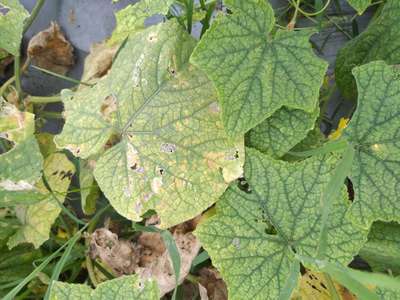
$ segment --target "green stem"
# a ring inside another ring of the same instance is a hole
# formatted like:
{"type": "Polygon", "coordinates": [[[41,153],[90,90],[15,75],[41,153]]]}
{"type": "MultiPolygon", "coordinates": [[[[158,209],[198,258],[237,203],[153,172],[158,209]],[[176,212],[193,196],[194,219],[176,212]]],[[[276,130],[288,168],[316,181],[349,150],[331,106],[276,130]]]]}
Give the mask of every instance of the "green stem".
{"type": "Polygon", "coordinates": [[[64,116],[63,118],[62,113],[58,112],[57,112],[42,111],[37,114],[37,115],[44,118],[53,119],[64,119],[64,116]]]}
{"type": "Polygon", "coordinates": [[[190,34],[192,30],[193,14],[193,4],[194,0],[187,0],[186,4],[187,16],[187,29],[189,33],[190,34]]]}
{"type": "Polygon", "coordinates": [[[205,32],[209,29],[210,25],[210,21],[215,8],[217,3],[215,2],[212,3],[208,5],[210,6],[207,9],[206,15],[202,21],[202,29],[201,36],[203,36],[205,32]]]}
{"type": "Polygon", "coordinates": [[[338,294],[333,281],[330,275],[326,273],[324,273],[323,276],[325,277],[327,284],[328,290],[332,298],[332,300],[340,300],[340,298],[338,294]]]}
{"type": "Polygon", "coordinates": [[[300,1],[302,0],[296,0],[296,3],[292,3],[292,1],[289,2],[295,7],[295,11],[292,18],[287,27],[288,27],[289,30],[293,30],[295,27],[298,15],[298,14],[300,7],[300,1]]]}
{"type": "Polygon", "coordinates": [[[29,18],[26,19],[23,30],[23,33],[27,33],[26,32],[30,27],[38,15],[41,9],[45,2],[45,0],[37,0],[37,1],[29,17],[29,18]]]}
{"type": "Polygon", "coordinates": [[[21,80],[20,75],[21,77],[21,72],[20,59],[21,59],[20,55],[18,55],[14,57],[14,71],[15,83],[17,94],[18,99],[21,100],[22,94],[22,89],[21,80]]]}
{"type": "Polygon", "coordinates": [[[2,97],[7,89],[15,80],[15,76],[12,77],[5,82],[0,88],[0,97],[2,97]]]}
{"type": "Polygon", "coordinates": [[[35,96],[30,96],[27,101],[29,103],[41,104],[54,103],[60,102],[62,101],[60,96],[58,95],[54,96],[47,97],[35,96]]]}

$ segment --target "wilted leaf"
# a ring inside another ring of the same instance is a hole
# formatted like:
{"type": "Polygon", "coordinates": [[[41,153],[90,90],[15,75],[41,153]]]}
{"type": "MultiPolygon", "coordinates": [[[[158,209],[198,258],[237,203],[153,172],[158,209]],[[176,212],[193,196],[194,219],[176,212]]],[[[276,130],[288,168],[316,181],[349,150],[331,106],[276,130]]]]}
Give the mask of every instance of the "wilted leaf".
{"type": "MultiPolygon", "coordinates": [[[[337,159],[329,156],[315,157],[296,163],[277,161],[252,149],[247,149],[245,172],[251,188],[251,192],[246,192],[233,185],[229,188],[217,204],[217,214],[201,224],[195,233],[198,237],[227,284],[230,299],[277,299],[282,292],[287,292],[288,281],[300,276],[300,266],[298,261],[294,258],[295,254],[315,257],[318,251],[321,226],[321,217],[322,213],[321,200],[337,164],[337,159]],[[274,230],[270,231],[270,224],[274,225],[274,230]]],[[[345,197],[338,197],[333,203],[327,226],[328,234],[326,255],[330,260],[346,264],[350,262],[366,240],[367,231],[355,229],[350,221],[344,218],[349,205],[346,193],[345,197]]]]}
{"type": "Polygon", "coordinates": [[[201,40],[192,56],[191,61],[205,71],[215,84],[219,93],[223,119],[227,132],[232,136],[240,135],[259,124],[283,106],[294,109],[300,109],[312,113],[315,109],[319,94],[319,89],[322,84],[327,67],[327,63],[318,58],[313,52],[308,40],[312,32],[307,30],[297,31],[278,30],[273,36],[271,32],[275,23],[274,13],[271,7],[266,1],[256,0],[243,1],[239,0],[228,0],[224,2],[232,11],[233,15],[218,17],[201,40]]]}
{"type": "Polygon", "coordinates": [[[308,132],[314,128],[316,120],[319,114],[319,109],[316,109],[312,114],[301,110],[288,109],[284,107],[277,111],[270,117],[257,126],[248,133],[246,142],[246,146],[253,147],[262,152],[270,155],[276,158],[280,158],[307,136],[308,132]]]}
{"type": "Polygon", "coordinates": [[[74,64],[73,47],[63,34],[58,24],[54,22],[52,22],[49,28],[36,34],[30,41],[28,47],[28,55],[34,64],[37,66],[62,75],[65,75],[74,64]]]}
{"type": "Polygon", "coordinates": [[[56,144],[72,151],[77,157],[86,158],[101,152],[107,143],[107,151],[99,157],[93,173],[99,186],[115,209],[126,218],[133,220],[141,220],[140,216],[149,209],[155,209],[162,220],[161,224],[163,228],[178,224],[199,214],[214,203],[227,187],[227,182],[241,176],[244,157],[242,137],[235,143],[228,140],[222,126],[216,96],[211,84],[202,72],[188,64],[188,58],[196,42],[174,21],[146,29],[142,32],[130,37],[114,62],[111,70],[95,87],[79,90],[72,99],[64,100],[66,121],[62,134],[56,137],[56,144]]]}
{"type": "Polygon", "coordinates": [[[29,15],[28,11],[20,4],[18,0],[0,0],[0,47],[15,56],[20,56],[20,46],[22,39],[24,21],[29,15]]]}
{"type": "Polygon", "coordinates": [[[367,242],[360,251],[360,256],[369,263],[374,272],[389,272],[396,276],[400,276],[400,225],[397,223],[389,223],[377,222],[372,225],[370,233],[369,233],[367,242]]]}
{"type": "Polygon", "coordinates": [[[336,62],[335,74],[336,82],[342,93],[347,99],[356,100],[357,96],[357,92],[356,83],[352,74],[352,68],[377,60],[383,60],[390,64],[400,64],[400,51],[397,50],[400,48],[400,30],[398,30],[398,25],[400,21],[400,1],[396,0],[387,0],[379,16],[372,21],[366,30],[357,37],[346,44],[346,46],[339,51],[336,62]]]}
{"type": "Polygon", "coordinates": [[[348,0],[349,4],[361,15],[368,7],[372,2],[372,0],[348,0]]]}
{"type": "Polygon", "coordinates": [[[107,74],[107,73],[111,67],[113,59],[118,49],[116,46],[112,47],[107,46],[106,43],[99,43],[97,44],[93,44],[90,49],[90,54],[86,57],[85,62],[84,71],[82,77],[82,82],[90,82],[95,81],[100,78],[107,74]]]}
{"type": "Polygon", "coordinates": [[[145,22],[148,17],[158,14],[164,15],[168,13],[170,7],[174,2],[174,0],[142,0],[136,4],[130,5],[116,13],[116,22],[117,24],[109,41],[109,44],[118,44],[124,41],[129,35],[140,31],[145,28],[145,22]]]}
{"type": "MultiPolygon", "coordinates": [[[[119,239],[117,235],[104,228],[100,228],[95,231],[91,237],[90,244],[90,254],[93,259],[98,258],[103,263],[117,276],[134,273],[139,274],[141,278],[152,278],[156,281],[159,288],[161,297],[174,289],[176,284],[173,267],[171,263],[170,254],[167,249],[160,233],[156,232],[143,232],[135,242],[119,239]]],[[[188,274],[193,260],[199,252],[201,245],[191,232],[183,231],[184,225],[180,225],[173,231],[173,238],[178,250],[181,259],[181,263],[179,283],[182,283],[184,279],[188,274]]]]}
{"type": "Polygon", "coordinates": [[[9,240],[8,245],[10,249],[21,243],[32,243],[37,248],[48,239],[51,227],[58,216],[61,210],[60,206],[57,202],[63,203],[68,189],[71,182],[72,176],[75,171],[74,165],[69,161],[65,154],[57,153],[51,155],[45,160],[43,173],[52,192],[48,191],[45,185],[42,181],[37,184],[37,189],[46,197],[39,203],[26,206],[19,206],[16,208],[17,216],[22,225],[19,229],[9,240]]]}
{"type": "Polygon", "coordinates": [[[350,179],[352,181],[355,193],[355,200],[350,210],[353,220],[367,229],[374,220],[391,221],[400,221],[400,203],[398,199],[400,192],[400,100],[400,84],[398,67],[387,66],[385,62],[379,61],[355,68],[353,72],[356,79],[359,92],[358,107],[344,134],[353,146],[356,152],[350,179]]]}
{"type": "Polygon", "coordinates": [[[159,293],[157,285],[154,280],[143,280],[137,275],[132,275],[130,276],[126,276],[115,279],[99,284],[95,290],[91,289],[88,285],[78,284],[70,284],[56,281],[53,285],[50,294],[50,300],[69,300],[73,299],[88,300],[107,300],[111,299],[118,300],[125,300],[129,299],[142,300],[159,300],[159,293]]]}

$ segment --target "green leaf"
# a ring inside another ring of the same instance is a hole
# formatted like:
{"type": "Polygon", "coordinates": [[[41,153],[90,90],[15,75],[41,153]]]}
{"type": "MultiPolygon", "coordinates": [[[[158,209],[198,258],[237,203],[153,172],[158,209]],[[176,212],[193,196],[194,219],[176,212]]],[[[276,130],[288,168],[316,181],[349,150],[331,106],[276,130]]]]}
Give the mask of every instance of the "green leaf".
{"type": "Polygon", "coordinates": [[[9,250],[5,247],[0,247],[0,297],[3,297],[12,287],[16,286],[19,281],[23,279],[33,271],[34,267],[33,262],[40,258],[41,258],[41,251],[32,249],[32,247],[24,246],[20,246],[13,249],[9,250]]]}
{"type": "Polygon", "coordinates": [[[354,39],[347,43],[345,47],[340,50],[337,57],[335,71],[335,76],[336,82],[344,97],[350,100],[356,100],[357,96],[356,82],[352,74],[352,68],[377,60],[383,60],[390,64],[400,64],[400,51],[398,51],[400,44],[400,30],[397,29],[400,22],[400,1],[396,0],[387,0],[380,13],[370,24],[367,29],[354,39]]]}
{"type": "Polygon", "coordinates": [[[27,112],[21,112],[14,106],[6,102],[0,97],[0,137],[10,141],[14,143],[14,147],[7,152],[0,155],[0,206],[9,206],[20,202],[24,203],[35,202],[39,200],[35,191],[34,184],[40,179],[43,161],[38,144],[34,136],[34,115],[27,112]],[[28,199],[24,196],[32,194],[32,199],[28,199]]]}
{"type": "Polygon", "coordinates": [[[62,282],[55,282],[50,293],[50,300],[67,300],[71,299],[92,300],[106,300],[110,299],[119,300],[133,299],[138,300],[159,300],[159,290],[156,282],[152,280],[146,280],[140,279],[138,275],[132,275],[130,276],[125,276],[99,284],[95,290],[92,290],[89,286],[81,284],[70,284],[62,282]]]}
{"type": "Polygon", "coordinates": [[[364,11],[371,5],[372,1],[373,0],[348,0],[349,4],[356,10],[357,10],[358,14],[362,15],[364,11]]]}
{"type": "Polygon", "coordinates": [[[18,0],[0,0],[0,47],[15,56],[19,56],[20,52],[20,46],[22,39],[24,21],[29,15],[28,11],[20,4],[18,0]]]}
{"type": "Polygon", "coordinates": [[[79,175],[80,188],[82,209],[86,215],[92,215],[96,210],[96,204],[97,200],[100,196],[100,190],[95,180],[93,173],[93,169],[95,164],[95,160],[80,160],[79,175]]]}
{"type": "Polygon", "coordinates": [[[379,61],[355,68],[353,72],[356,79],[359,92],[358,107],[344,135],[354,147],[356,153],[350,177],[354,187],[355,199],[350,212],[355,222],[366,228],[375,220],[390,221],[400,221],[400,203],[398,199],[400,192],[400,92],[399,68],[395,66],[388,66],[385,62],[379,61]]]}
{"type": "Polygon", "coordinates": [[[320,59],[313,53],[309,40],[312,31],[291,31],[279,30],[272,36],[275,21],[273,9],[266,1],[258,0],[243,1],[239,0],[228,0],[224,3],[233,11],[232,15],[217,18],[198,45],[192,56],[191,61],[204,70],[214,83],[219,93],[223,114],[223,121],[227,131],[232,136],[236,136],[246,132],[266,119],[283,106],[288,108],[299,109],[312,113],[315,109],[319,93],[327,67],[327,63],[320,59]]]}
{"type": "Polygon", "coordinates": [[[26,206],[18,206],[16,209],[18,217],[22,225],[15,234],[9,239],[8,244],[10,249],[21,243],[32,243],[37,248],[48,239],[51,227],[61,211],[60,203],[64,202],[65,196],[71,182],[72,176],[75,171],[74,165],[68,159],[65,154],[58,153],[50,155],[45,161],[43,173],[52,192],[48,191],[42,181],[37,184],[39,190],[46,195],[45,199],[38,203],[26,206]]]}
{"type": "Polygon", "coordinates": [[[246,138],[246,145],[255,148],[263,153],[268,154],[276,158],[280,158],[306,137],[309,131],[315,127],[315,122],[319,114],[319,109],[316,109],[312,114],[301,110],[288,109],[284,107],[276,112],[269,118],[264,121],[249,132],[246,138]]]}
{"type": "MultiPolygon", "coordinates": [[[[242,191],[237,187],[232,185],[217,204],[217,213],[198,227],[195,233],[210,256],[214,264],[220,271],[228,286],[230,299],[277,299],[293,279],[292,270],[297,264],[297,271],[300,267],[295,258],[295,254],[305,255],[315,257],[319,246],[319,237],[321,229],[322,205],[321,200],[337,164],[337,159],[332,156],[318,156],[296,163],[277,161],[253,149],[247,149],[245,173],[252,189],[248,192],[242,191]],[[275,227],[276,235],[269,230],[269,222],[275,227]]],[[[335,198],[327,226],[327,256],[330,260],[345,264],[349,263],[366,240],[367,231],[354,228],[352,224],[345,216],[349,205],[347,195],[335,198]]]]}
{"type": "Polygon", "coordinates": [[[147,29],[129,38],[117,57],[109,74],[94,87],[79,90],[72,99],[64,101],[66,121],[62,134],[56,137],[56,144],[71,150],[77,157],[86,158],[102,151],[109,140],[105,153],[101,155],[95,166],[94,173],[97,183],[115,209],[122,215],[129,219],[139,221],[141,215],[149,209],[156,210],[162,221],[161,225],[164,229],[194,217],[216,202],[227,187],[227,183],[241,176],[244,157],[243,137],[234,142],[228,140],[222,125],[215,92],[210,82],[202,72],[189,64],[188,59],[195,44],[194,40],[176,22],[168,22],[147,29]]]}
{"type": "Polygon", "coordinates": [[[397,223],[389,223],[377,222],[372,225],[370,233],[369,233],[367,242],[360,251],[360,256],[367,261],[372,270],[376,272],[389,272],[397,276],[400,275],[400,225],[397,223]]]}
{"type": "Polygon", "coordinates": [[[135,4],[130,5],[123,9],[119,11],[115,14],[117,24],[115,29],[109,41],[109,44],[116,44],[121,43],[131,34],[139,32],[145,28],[145,22],[148,17],[158,14],[165,15],[169,12],[169,8],[174,2],[174,0],[142,0],[135,4]]]}

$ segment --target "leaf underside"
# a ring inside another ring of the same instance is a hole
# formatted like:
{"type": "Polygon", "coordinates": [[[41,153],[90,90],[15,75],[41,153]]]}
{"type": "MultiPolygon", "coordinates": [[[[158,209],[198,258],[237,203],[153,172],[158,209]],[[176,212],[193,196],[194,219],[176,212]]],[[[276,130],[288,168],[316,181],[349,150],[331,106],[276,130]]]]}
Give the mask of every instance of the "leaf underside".
{"type": "Polygon", "coordinates": [[[99,186],[116,210],[130,220],[140,220],[140,216],[149,209],[155,209],[162,219],[161,227],[169,227],[196,216],[214,203],[227,187],[227,183],[241,176],[244,157],[243,138],[232,141],[228,140],[221,121],[216,95],[211,84],[203,73],[188,63],[188,59],[196,42],[175,22],[168,22],[147,29],[130,37],[114,62],[110,73],[93,88],[86,88],[77,92],[73,98],[65,101],[66,122],[62,134],[56,137],[57,146],[69,149],[77,156],[85,158],[98,153],[102,153],[94,168],[94,174],[99,186]],[[119,141],[113,146],[102,150],[111,137],[119,141]]]}
{"type": "Polygon", "coordinates": [[[354,221],[365,227],[369,227],[374,220],[391,221],[400,221],[400,203],[398,199],[400,192],[400,79],[400,73],[397,66],[390,66],[379,60],[354,69],[353,73],[356,79],[359,93],[358,107],[346,131],[345,135],[354,146],[356,153],[350,178],[353,184],[355,195],[355,200],[351,208],[351,214],[354,221]]]}
{"type": "MultiPolygon", "coordinates": [[[[196,230],[196,234],[211,257],[215,266],[219,269],[228,286],[230,299],[277,299],[284,290],[291,270],[295,268],[300,269],[299,262],[294,259],[295,253],[315,257],[319,246],[319,236],[321,228],[321,199],[338,159],[331,157],[314,157],[298,163],[289,163],[275,160],[255,150],[247,149],[245,173],[250,184],[251,192],[246,192],[233,185],[229,188],[218,203],[216,215],[207,220],[196,230]],[[269,224],[273,224],[276,234],[271,234],[269,224]]],[[[351,260],[365,242],[367,231],[354,228],[352,224],[345,216],[349,206],[347,196],[338,198],[333,204],[328,226],[328,245],[326,254],[328,259],[346,264],[351,260]]]]}
{"type": "Polygon", "coordinates": [[[228,16],[221,16],[215,21],[199,43],[194,52],[191,61],[196,65],[203,69],[212,80],[218,90],[223,113],[223,121],[227,131],[233,137],[244,133],[259,124],[283,106],[313,112],[319,97],[319,92],[328,64],[315,56],[309,42],[311,31],[292,31],[278,30],[271,38],[271,33],[275,20],[272,8],[266,1],[256,0],[243,1],[237,0],[229,0],[224,3],[232,10],[233,14],[228,16]]]}

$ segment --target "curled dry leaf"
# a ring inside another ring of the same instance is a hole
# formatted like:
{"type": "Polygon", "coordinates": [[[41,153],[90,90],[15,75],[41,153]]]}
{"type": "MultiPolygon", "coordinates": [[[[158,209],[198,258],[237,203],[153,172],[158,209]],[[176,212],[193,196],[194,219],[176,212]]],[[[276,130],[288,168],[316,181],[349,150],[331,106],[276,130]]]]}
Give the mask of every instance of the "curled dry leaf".
{"type": "Polygon", "coordinates": [[[36,66],[46,69],[59,74],[65,75],[74,64],[73,47],[61,31],[60,27],[56,22],[52,22],[49,28],[36,34],[30,41],[28,47],[28,56],[36,66]]]}
{"type": "Polygon", "coordinates": [[[199,284],[205,288],[207,292],[208,298],[211,300],[228,300],[228,293],[226,285],[217,269],[209,267],[206,267],[199,270],[199,284]]]}
{"type": "Polygon", "coordinates": [[[107,46],[107,44],[103,42],[104,43],[96,43],[91,46],[90,53],[87,57],[85,61],[84,70],[82,78],[82,81],[87,82],[93,82],[107,74],[107,73],[111,67],[113,59],[118,49],[117,45],[113,47],[107,46]]]}
{"type": "MultiPolygon", "coordinates": [[[[99,228],[92,234],[90,244],[90,255],[93,259],[98,258],[118,276],[135,273],[140,275],[141,278],[152,278],[157,281],[160,291],[161,297],[175,288],[175,278],[173,268],[168,251],[165,246],[162,238],[159,233],[153,233],[145,232],[141,234],[135,242],[118,239],[118,236],[105,228],[99,228]]],[[[181,266],[179,282],[181,283],[188,274],[193,260],[199,252],[201,246],[199,242],[191,232],[196,222],[189,224],[182,224],[173,228],[173,236],[181,257],[181,266]]]]}
{"type": "Polygon", "coordinates": [[[110,268],[111,268],[116,276],[121,276],[125,274],[132,274],[137,269],[139,260],[139,254],[138,250],[131,242],[124,240],[119,240],[117,235],[105,228],[100,228],[93,233],[90,240],[90,255],[92,259],[98,258],[110,268]]]}

